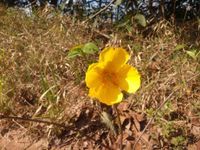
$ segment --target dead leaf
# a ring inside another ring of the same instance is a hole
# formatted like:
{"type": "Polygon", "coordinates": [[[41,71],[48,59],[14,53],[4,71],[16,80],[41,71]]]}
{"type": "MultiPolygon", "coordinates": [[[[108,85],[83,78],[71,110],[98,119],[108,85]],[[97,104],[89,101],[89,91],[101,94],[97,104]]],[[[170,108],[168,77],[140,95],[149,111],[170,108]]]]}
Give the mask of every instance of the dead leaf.
{"type": "Polygon", "coordinates": [[[140,124],[136,117],[135,116],[134,114],[133,116],[134,120],[134,124],[132,126],[133,130],[135,128],[138,133],[140,130],[140,124]]]}
{"type": "Polygon", "coordinates": [[[200,136],[200,126],[192,126],[191,133],[195,135],[196,136],[200,136]]]}
{"type": "Polygon", "coordinates": [[[124,101],[120,103],[117,107],[119,111],[127,111],[129,107],[130,104],[126,101],[124,101]]]}
{"type": "Polygon", "coordinates": [[[187,146],[188,150],[199,150],[200,146],[200,139],[199,141],[193,144],[188,146],[188,148],[187,146]]]}
{"type": "Polygon", "coordinates": [[[134,113],[136,114],[134,115],[138,122],[141,122],[146,120],[143,114],[134,113]]]}
{"type": "Polygon", "coordinates": [[[190,119],[192,124],[196,126],[200,126],[200,118],[198,117],[191,117],[191,119],[190,119]]]}
{"type": "Polygon", "coordinates": [[[127,141],[127,142],[124,149],[127,150],[132,150],[134,148],[131,146],[134,146],[130,143],[132,142],[127,141]]]}
{"type": "Polygon", "coordinates": [[[142,150],[142,147],[140,143],[137,143],[135,147],[135,150],[142,150]]]}

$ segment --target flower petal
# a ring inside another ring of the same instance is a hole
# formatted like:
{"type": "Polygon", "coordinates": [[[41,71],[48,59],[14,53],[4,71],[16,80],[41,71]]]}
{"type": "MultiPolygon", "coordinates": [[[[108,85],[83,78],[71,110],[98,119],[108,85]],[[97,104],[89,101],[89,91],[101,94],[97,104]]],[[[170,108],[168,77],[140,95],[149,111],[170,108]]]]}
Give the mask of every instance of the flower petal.
{"type": "Polygon", "coordinates": [[[130,56],[129,55],[125,49],[121,48],[115,48],[109,47],[111,48],[107,48],[103,49],[103,50],[100,54],[99,58],[99,62],[103,62],[108,65],[106,68],[111,68],[109,69],[115,71],[117,70],[128,61],[130,56]]]}
{"type": "Polygon", "coordinates": [[[91,88],[89,91],[89,96],[92,97],[96,98],[101,102],[107,105],[112,105],[118,103],[122,101],[123,96],[119,88],[110,83],[106,83],[108,84],[103,84],[100,86],[96,88],[91,88]]]}
{"type": "Polygon", "coordinates": [[[94,63],[89,66],[87,71],[86,74],[85,80],[87,87],[91,88],[93,87],[97,87],[101,85],[102,84],[101,81],[102,75],[101,77],[102,72],[101,74],[102,70],[101,67],[102,67],[100,63],[94,63]]]}
{"type": "Polygon", "coordinates": [[[127,64],[126,64],[119,70],[118,75],[118,83],[121,89],[126,91],[130,93],[134,93],[139,89],[141,82],[140,75],[137,70],[133,67],[127,64]]]}

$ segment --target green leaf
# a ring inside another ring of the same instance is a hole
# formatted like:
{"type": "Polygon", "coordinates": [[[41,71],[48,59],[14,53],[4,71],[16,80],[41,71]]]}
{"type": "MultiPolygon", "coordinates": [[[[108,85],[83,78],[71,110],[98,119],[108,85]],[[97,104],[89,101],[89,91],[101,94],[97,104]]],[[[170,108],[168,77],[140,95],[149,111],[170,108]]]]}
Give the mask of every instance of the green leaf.
{"type": "Polygon", "coordinates": [[[187,46],[184,44],[177,44],[175,48],[176,51],[181,50],[187,46]]]}
{"type": "Polygon", "coordinates": [[[94,43],[90,42],[88,43],[86,43],[82,49],[82,51],[86,54],[93,54],[98,51],[100,50],[98,48],[94,43]]]}
{"type": "Polygon", "coordinates": [[[111,116],[106,112],[104,111],[100,114],[102,122],[106,124],[105,125],[109,128],[110,128],[110,129],[114,135],[116,135],[116,131],[111,119],[111,116]]]}
{"type": "Polygon", "coordinates": [[[192,49],[194,50],[186,51],[187,54],[195,60],[197,59],[198,55],[197,50],[196,49],[192,49]]]}
{"type": "Polygon", "coordinates": [[[178,137],[174,137],[171,139],[171,143],[176,146],[180,145],[184,145],[187,141],[187,139],[186,139],[182,136],[176,136],[178,137]]]}
{"type": "Polygon", "coordinates": [[[93,54],[99,50],[98,48],[94,43],[90,42],[88,44],[87,42],[84,46],[83,44],[73,47],[69,52],[67,57],[71,59],[76,57],[79,56],[83,56],[85,54],[93,54]]]}
{"type": "Polygon", "coordinates": [[[146,20],[144,15],[140,14],[136,14],[134,17],[135,21],[136,19],[138,23],[139,24],[144,27],[146,27],[146,20]]]}
{"type": "Polygon", "coordinates": [[[46,78],[42,73],[41,75],[41,85],[43,92],[43,93],[40,98],[41,99],[43,99],[43,97],[46,97],[49,102],[54,103],[56,102],[56,95],[52,89],[56,86],[51,86],[51,88],[46,78]]]}
{"type": "Polygon", "coordinates": [[[69,52],[67,57],[70,59],[74,58],[78,56],[82,56],[81,53],[81,51],[77,49],[69,52]]]}
{"type": "Polygon", "coordinates": [[[69,52],[67,56],[69,59],[70,59],[74,58],[78,56],[82,56],[82,50],[84,45],[79,45],[74,47],[69,51],[69,52]]]}

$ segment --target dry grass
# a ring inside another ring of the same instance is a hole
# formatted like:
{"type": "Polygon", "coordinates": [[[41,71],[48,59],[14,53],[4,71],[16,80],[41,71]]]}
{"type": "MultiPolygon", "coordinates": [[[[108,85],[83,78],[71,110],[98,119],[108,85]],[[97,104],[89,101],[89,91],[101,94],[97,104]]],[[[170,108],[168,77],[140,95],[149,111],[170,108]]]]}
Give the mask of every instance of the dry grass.
{"type": "Polygon", "coordinates": [[[11,9],[7,10],[0,6],[0,114],[4,116],[14,116],[51,121],[62,124],[65,128],[54,125],[43,124],[36,121],[6,120],[0,120],[2,139],[8,133],[14,130],[21,129],[25,129],[24,136],[28,134],[32,137],[32,142],[45,137],[48,143],[46,148],[65,147],[71,147],[75,149],[79,146],[81,147],[101,149],[111,145],[116,146],[117,142],[113,141],[111,134],[104,124],[100,121],[99,111],[101,111],[100,107],[95,105],[87,96],[87,89],[84,83],[84,74],[88,65],[88,60],[95,61],[98,54],[84,58],[80,57],[73,60],[67,59],[67,53],[71,47],[91,41],[96,42],[101,49],[105,45],[118,45],[127,48],[131,54],[131,63],[139,70],[142,75],[142,85],[139,91],[133,95],[127,95],[125,101],[119,106],[124,128],[125,137],[124,141],[133,147],[134,142],[139,136],[150,118],[154,117],[152,122],[142,137],[139,148],[143,142],[143,149],[157,148],[160,149],[188,149],[198,144],[200,132],[200,81],[199,54],[196,59],[189,56],[187,52],[193,49],[200,50],[200,33],[197,22],[190,23],[186,23],[180,27],[176,27],[165,21],[162,21],[148,28],[148,33],[144,30],[135,29],[132,33],[128,33],[115,29],[102,27],[102,31],[98,32],[92,28],[82,24],[77,20],[54,13],[51,17],[50,12],[38,11],[33,18],[29,18],[23,15],[19,12],[11,9]],[[160,105],[168,96],[167,101],[158,112],[157,110],[160,105]],[[133,113],[140,116],[139,122],[135,120],[133,113]],[[110,39],[103,35],[112,35],[110,39]],[[132,129],[134,124],[137,130],[132,129]],[[126,133],[130,134],[126,138],[126,133]]]}

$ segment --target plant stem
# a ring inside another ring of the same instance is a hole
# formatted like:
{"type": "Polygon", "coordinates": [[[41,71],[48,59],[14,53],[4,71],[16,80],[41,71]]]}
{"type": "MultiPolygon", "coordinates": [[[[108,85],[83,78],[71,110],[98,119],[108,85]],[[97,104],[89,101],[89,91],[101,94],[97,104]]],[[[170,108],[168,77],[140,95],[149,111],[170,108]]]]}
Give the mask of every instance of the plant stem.
{"type": "Polygon", "coordinates": [[[119,112],[116,105],[113,105],[114,110],[115,109],[117,116],[117,122],[119,127],[120,139],[120,150],[124,149],[123,148],[123,133],[121,121],[119,112]]]}

